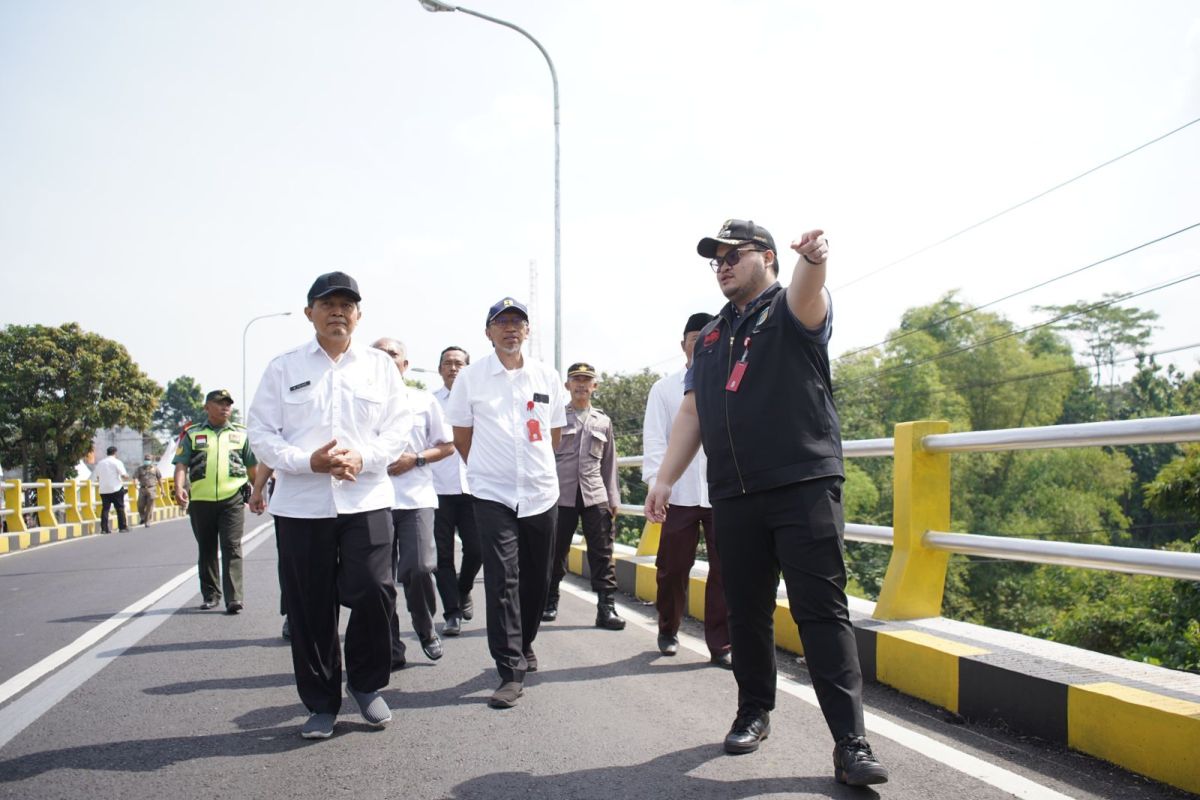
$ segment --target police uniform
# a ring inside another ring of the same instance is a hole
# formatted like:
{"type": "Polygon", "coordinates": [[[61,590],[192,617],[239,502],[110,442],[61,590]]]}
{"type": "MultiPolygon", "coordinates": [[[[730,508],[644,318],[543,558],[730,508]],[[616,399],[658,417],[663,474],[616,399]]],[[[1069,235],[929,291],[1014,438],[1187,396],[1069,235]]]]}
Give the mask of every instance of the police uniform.
{"type": "MultiPolygon", "coordinates": [[[[555,456],[559,485],[555,551],[551,581],[544,620],[556,619],[560,584],[566,572],[570,543],[581,519],[592,588],[598,595],[597,626],[615,630],[624,629],[624,622],[616,615],[614,601],[617,584],[612,558],[614,535],[611,509],[620,504],[614,434],[611,419],[602,411],[591,406],[581,411],[569,403],[565,406],[566,422],[555,456]]],[[[575,375],[597,377],[596,369],[581,361],[568,367],[568,380],[575,375]]]]}
{"type": "MultiPolygon", "coordinates": [[[[787,303],[787,293],[776,281],[740,312],[729,302],[702,331],[684,387],[694,394],[702,444],[708,459],[708,483],[725,583],[734,670],[739,690],[738,719],[730,736],[740,735],[750,750],[769,728],[767,712],[775,706],[776,674],[773,622],[780,571],[786,585],[791,613],[798,626],[813,687],[834,740],[839,781],[847,759],[870,757],[872,774],[862,782],[886,781],[886,771],[875,762],[865,742],[858,652],[846,601],[842,504],[843,462],[838,415],[833,402],[827,345],[832,328],[832,303],[819,330],[808,330],[795,316],[787,303]]],[[[757,242],[765,249],[776,250],[769,233],[752,223],[730,220],[716,239],[701,240],[697,251],[704,257],[715,256],[718,242],[736,246],[757,242]]]]}
{"type": "MultiPolygon", "coordinates": [[[[241,543],[244,527],[244,498],[242,490],[248,480],[248,468],[257,465],[246,430],[241,424],[231,422],[217,429],[207,419],[188,427],[178,446],[172,463],[185,466],[190,487],[187,511],[198,546],[198,571],[202,597],[206,604],[214,604],[223,597],[229,611],[240,610],[243,600],[241,543]],[[220,574],[218,574],[218,547],[220,552],[220,574]]],[[[227,391],[210,393],[210,398],[231,399],[227,391]]]]}

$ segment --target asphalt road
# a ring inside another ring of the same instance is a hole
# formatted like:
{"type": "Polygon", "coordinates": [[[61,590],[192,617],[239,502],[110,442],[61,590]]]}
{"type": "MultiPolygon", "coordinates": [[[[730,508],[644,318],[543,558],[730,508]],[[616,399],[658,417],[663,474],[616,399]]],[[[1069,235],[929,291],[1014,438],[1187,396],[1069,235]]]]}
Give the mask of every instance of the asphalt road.
{"type": "MultiPolygon", "coordinates": [[[[708,665],[697,624],[688,627],[679,656],[665,659],[656,652],[652,607],[627,599],[621,611],[631,623],[623,633],[595,629],[593,598],[578,578],[571,579],[558,622],[544,626],[535,644],[540,663],[516,709],[490,710],[485,701],[498,682],[487,652],[482,614],[467,624],[461,637],[446,640],[445,658],[427,662],[410,633],[409,667],[395,674],[385,694],[395,718],[385,731],[369,728],[346,699],[334,738],[312,743],[296,735],[305,713],[295,693],[288,645],[280,638],[274,544],[269,526],[246,545],[247,610],[237,617],[200,609],[192,536],[184,519],[125,534],[91,537],[0,557],[0,797],[49,798],[450,798],[535,800],[541,798],[871,798],[1180,798],[1188,796],[1087,757],[994,729],[962,724],[939,710],[878,685],[867,687],[869,739],[893,776],[878,792],[840,786],[832,780],[830,736],[814,703],[802,664],[781,652],[781,689],[771,737],[755,755],[726,756],[719,746],[737,708],[733,675],[708,665]]],[[[248,516],[248,533],[262,523],[248,516]]]]}

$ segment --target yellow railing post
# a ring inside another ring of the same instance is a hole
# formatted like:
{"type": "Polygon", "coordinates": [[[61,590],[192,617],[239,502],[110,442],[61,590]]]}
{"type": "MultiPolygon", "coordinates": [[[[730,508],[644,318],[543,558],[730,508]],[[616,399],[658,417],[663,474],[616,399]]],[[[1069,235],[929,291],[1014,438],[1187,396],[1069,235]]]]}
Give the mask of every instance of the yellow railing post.
{"type": "Polygon", "coordinates": [[[77,479],[73,479],[66,482],[64,489],[64,502],[66,503],[65,518],[66,522],[80,524],[84,521],[81,513],[80,494],[80,481],[77,479]]]}
{"type": "Polygon", "coordinates": [[[137,500],[138,494],[141,490],[136,480],[132,480],[129,484],[126,495],[126,514],[127,520],[130,526],[141,523],[140,519],[135,520],[137,509],[137,500]]]}
{"type": "Polygon", "coordinates": [[[922,539],[928,530],[948,530],[950,519],[950,454],[930,454],[922,449],[924,436],[949,432],[949,423],[942,421],[920,421],[897,424],[894,433],[894,509],[893,518],[894,538],[893,551],[874,613],[874,618],[889,620],[910,619],[940,616],[949,554],[926,547],[922,539]]]}
{"type": "Polygon", "coordinates": [[[22,486],[19,480],[15,479],[3,483],[5,508],[13,512],[3,517],[8,532],[18,533],[27,531],[24,519],[22,486]]]}
{"type": "Polygon", "coordinates": [[[661,530],[661,523],[656,523],[647,521],[644,526],[642,534],[639,540],[636,556],[657,555],[661,530]]]}
{"type": "Polygon", "coordinates": [[[53,528],[58,524],[53,511],[53,486],[50,478],[45,478],[38,481],[36,491],[37,503],[41,508],[38,512],[38,523],[40,527],[53,528]]]}
{"type": "Polygon", "coordinates": [[[81,516],[85,522],[96,522],[99,518],[96,508],[96,499],[95,492],[96,484],[90,480],[85,480],[82,486],[82,490],[80,495],[81,501],[81,516]]]}

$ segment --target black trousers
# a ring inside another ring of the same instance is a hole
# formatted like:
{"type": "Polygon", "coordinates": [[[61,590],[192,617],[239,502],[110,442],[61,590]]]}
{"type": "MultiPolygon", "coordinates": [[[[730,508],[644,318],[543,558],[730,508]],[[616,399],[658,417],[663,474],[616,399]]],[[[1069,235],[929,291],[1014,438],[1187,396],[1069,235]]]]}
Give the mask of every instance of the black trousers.
{"type": "Polygon", "coordinates": [[[242,494],[238,493],[222,501],[191,501],[188,505],[188,515],[198,547],[198,571],[201,593],[205,600],[220,600],[223,594],[226,605],[243,601],[243,574],[242,539],[244,531],[244,503],[242,494]]]}
{"type": "Polygon", "coordinates": [[[434,519],[434,536],[436,548],[436,586],[442,602],[444,616],[461,615],[462,599],[470,596],[474,583],[482,565],[479,534],[475,519],[473,499],[470,495],[455,494],[451,495],[438,495],[438,504],[434,519]],[[456,529],[462,544],[462,566],[456,571],[454,561],[454,537],[456,529]]]}
{"type": "Polygon", "coordinates": [[[108,493],[101,493],[102,509],[100,521],[101,525],[101,532],[110,532],[109,517],[109,507],[115,508],[119,530],[124,531],[128,529],[125,511],[125,501],[126,489],[122,488],[116,492],[108,493]]]}
{"type": "MultiPolygon", "coordinates": [[[[394,579],[397,585],[402,585],[413,628],[421,642],[426,642],[435,637],[433,618],[436,607],[436,600],[433,576],[435,565],[435,548],[433,534],[434,508],[392,509],[394,539],[392,554],[394,579]]],[[[391,625],[391,657],[393,662],[405,660],[406,648],[400,634],[398,614],[394,613],[391,625]]]]}
{"type": "Polygon", "coordinates": [[[474,508],[477,527],[481,534],[481,540],[489,649],[502,681],[522,681],[527,668],[526,657],[538,632],[547,597],[554,543],[556,506],[534,516],[518,518],[517,513],[502,503],[474,498],[474,508]]]}
{"type": "Polygon", "coordinates": [[[739,688],[739,710],[772,710],[775,704],[776,668],[773,622],[779,576],[782,571],[792,615],[800,631],[807,665],[824,717],[835,740],[851,734],[865,734],[861,697],[862,683],[857,647],[846,602],[841,478],[836,475],[713,502],[714,519],[723,573],[735,677],[739,688]]]}
{"type": "Polygon", "coordinates": [[[615,592],[617,588],[615,569],[612,561],[614,542],[613,522],[608,507],[603,505],[584,507],[581,491],[577,490],[575,506],[557,506],[556,540],[552,574],[548,597],[557,603],[559,596],[559,586],[568,569],[568,555],[572,538],[581,518],[585,541],[592,590],[598,592],[615,592]]]}
{"type": "Polygon", "coordinates": [[[337,714],[341,703],[342,660],[338,629],[340,606],[351,609],[345,636],[345,655],[348,683],[361,692],[371,692],[387,686],[390,674],[390,627],[396,594],[392,573],[392,522],[389,508],[320,519],[276,517],[283,593],[290,625],[292,659],[299,696],[310,712],[337,714]]]}

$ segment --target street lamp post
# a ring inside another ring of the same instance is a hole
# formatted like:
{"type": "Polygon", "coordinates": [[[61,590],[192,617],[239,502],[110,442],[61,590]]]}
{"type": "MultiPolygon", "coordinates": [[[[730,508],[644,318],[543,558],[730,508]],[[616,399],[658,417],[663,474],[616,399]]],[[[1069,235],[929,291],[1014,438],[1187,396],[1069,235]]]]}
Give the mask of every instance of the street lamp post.
{"type": "Polygon", "coordinates": [[[550,56],[541,43],[525,30],[514,24],[485,14],[438,0],[419,0],[422,7],[431,12],[451,12],[458,11],[512,29],[525,37],[534,44],[545,58],[551,73],[553,92],[554,152],[554,352],[556,370],[562,375],[561,328],[561,280],[560,187],[559,95],[557,74],[550,56]]]}
{"type": "Polygon", "coordinates": [[[248,410],[249,405],[249,401],[246,397],[246,383],[247,349],[246,347],[248,330],[253,323],[259,320],[274,317],[288,316],[292,314],[291,310],[257,316],[251,319],[246,325],[243,332],[242,343],[242,392],[240,402],[245,403],[248,410]]]}

